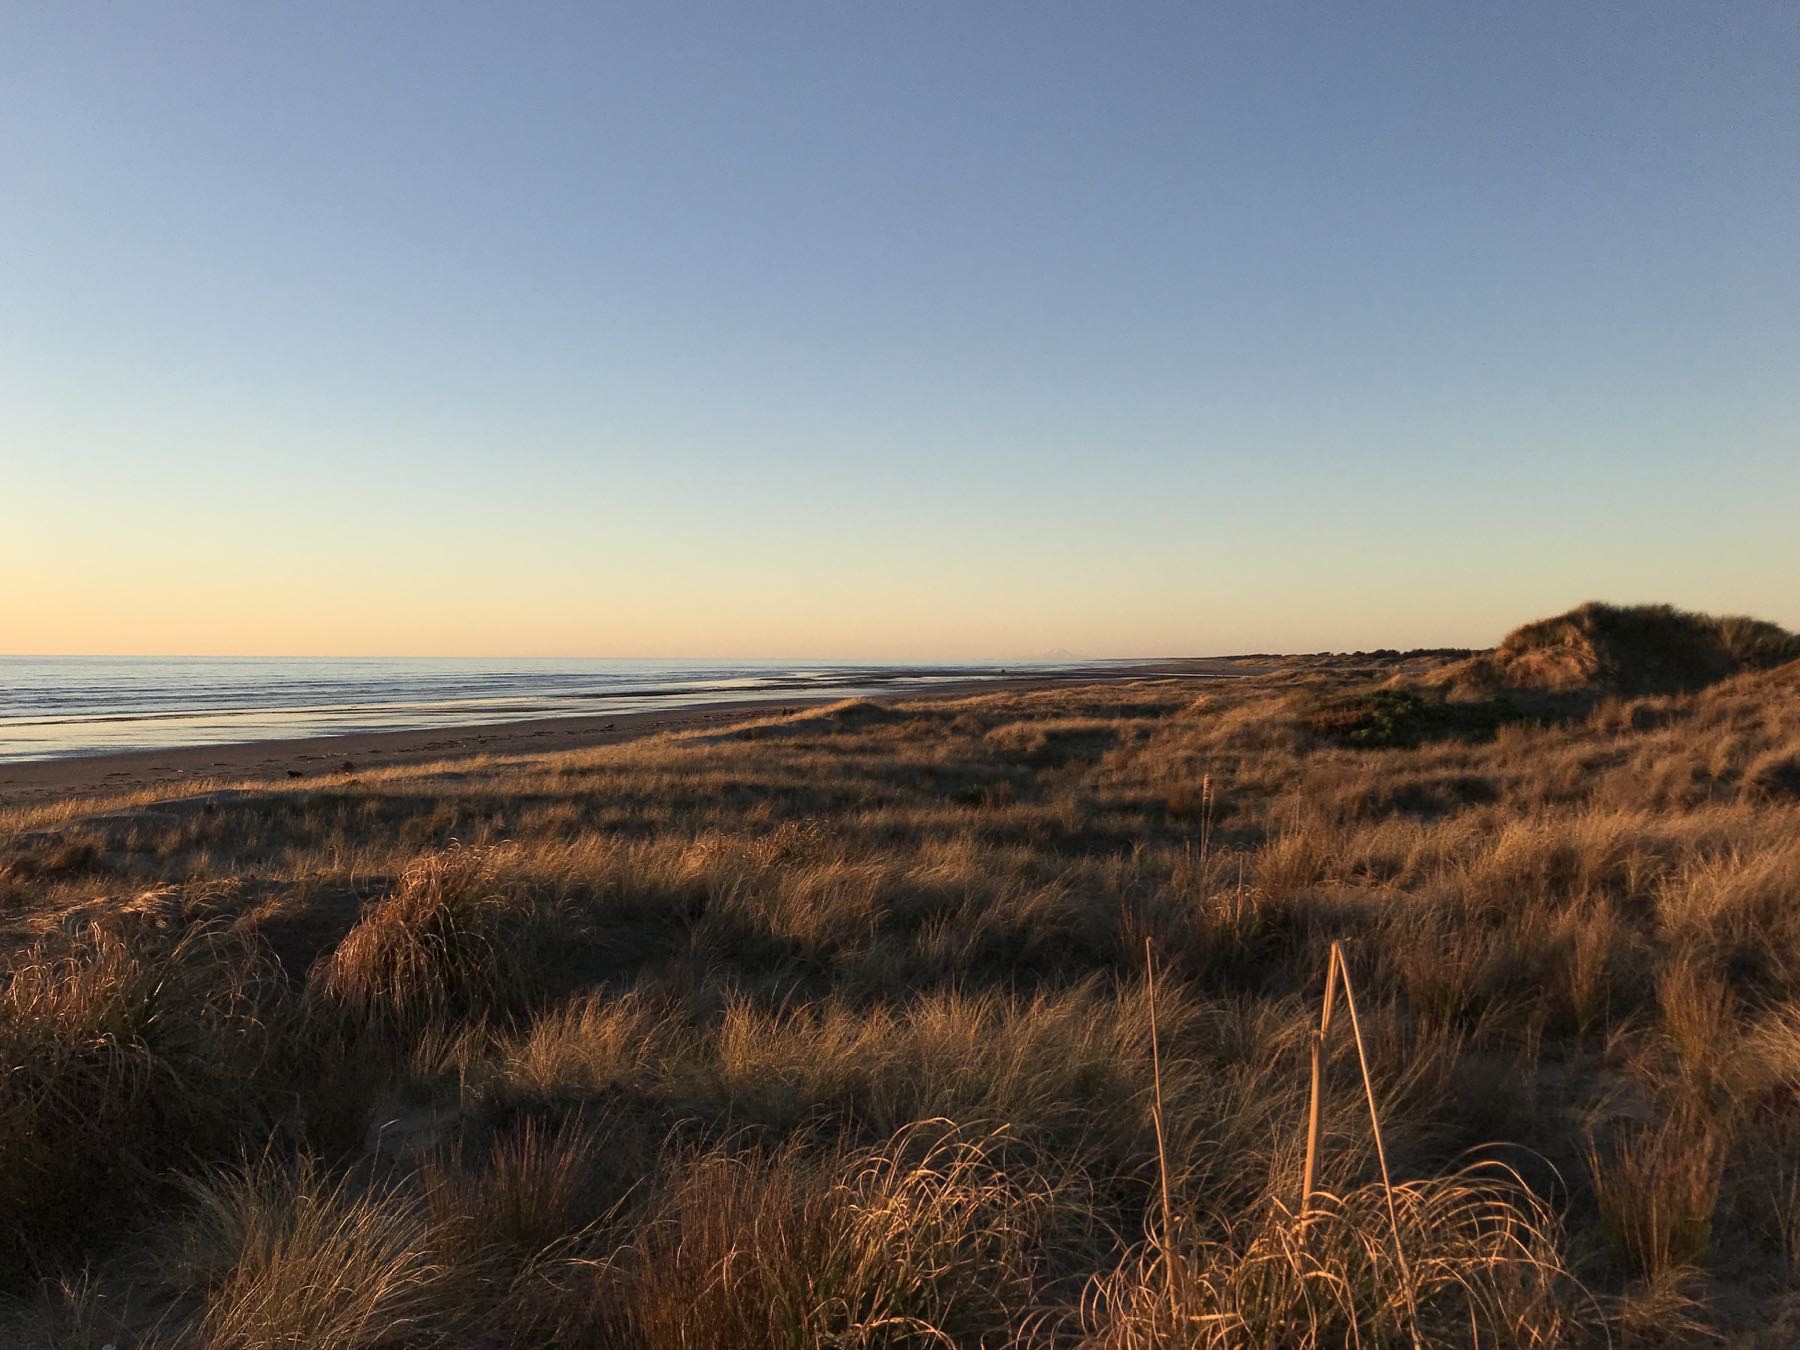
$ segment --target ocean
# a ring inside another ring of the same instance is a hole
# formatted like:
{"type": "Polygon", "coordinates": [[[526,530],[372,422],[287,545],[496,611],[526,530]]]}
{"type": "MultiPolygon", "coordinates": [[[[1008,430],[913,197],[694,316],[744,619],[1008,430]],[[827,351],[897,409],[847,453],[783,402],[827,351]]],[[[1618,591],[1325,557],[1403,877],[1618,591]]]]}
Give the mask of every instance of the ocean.
{"type": "MultiPolygon", "coordinates": [[[[619,713],[795,695],[846,697],[882,691],[926,690],[936,684],[1000,676],[999,665],[863,665],[822,663],[619,660],[343,659],[0,656],[0,762],[196,745],[245,743],[357,732],[420,730],[575,715],[619,713]]],[[[1014,664],[1006,670],[1059,669],[1065,666],[1014,664]]]]}

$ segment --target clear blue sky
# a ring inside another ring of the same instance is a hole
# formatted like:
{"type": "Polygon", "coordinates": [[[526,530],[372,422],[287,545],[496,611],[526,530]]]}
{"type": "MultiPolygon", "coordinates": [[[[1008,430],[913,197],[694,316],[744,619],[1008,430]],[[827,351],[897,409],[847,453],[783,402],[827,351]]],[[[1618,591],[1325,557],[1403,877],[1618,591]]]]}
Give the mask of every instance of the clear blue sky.
{"type": "Polygon", "coordinates": [[[663,655],[1018,656],[1054,646],[1105,655],[1492,641],[1515,622],[1589,598],[1658,599],[1800,622],[1800,8],[1792,4],[904,4],[10,4],[0,32],[0,650],[663,655]]]}

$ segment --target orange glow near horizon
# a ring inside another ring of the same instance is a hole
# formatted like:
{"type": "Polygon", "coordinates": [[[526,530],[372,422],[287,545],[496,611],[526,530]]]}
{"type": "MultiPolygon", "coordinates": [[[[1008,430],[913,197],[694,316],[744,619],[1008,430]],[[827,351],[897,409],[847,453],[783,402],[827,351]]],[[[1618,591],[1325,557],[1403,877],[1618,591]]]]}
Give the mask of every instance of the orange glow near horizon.
{"type": "Polygon", "coordinates": [[[776,23],[733,6],[673,24],[654,7],[457,8],[424,25],[400,7],[360,5],[337,22],[304,5],[171,15],[145,7],[23,6],[0,85],[0,254],[0,653],[1026,659],[1055,648],[1094,657],[1490,644],[1519,623],[1590,599],[1673,604],[1800,625],[1800,499],[1798,174],[1776,172],[1800,151],[1790,14],[1671,9],[1652,22],[1551,5],[1522,16],[1422,5],[1405,21],[1231,6],[1035,11],[829,6],[776,23]]]}

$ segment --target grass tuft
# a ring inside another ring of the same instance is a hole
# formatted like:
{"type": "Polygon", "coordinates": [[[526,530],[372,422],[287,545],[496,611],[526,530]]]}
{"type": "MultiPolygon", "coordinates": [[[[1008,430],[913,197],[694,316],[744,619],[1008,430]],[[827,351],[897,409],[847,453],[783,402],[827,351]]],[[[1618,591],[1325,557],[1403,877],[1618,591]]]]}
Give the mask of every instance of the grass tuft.
{"type": "Polygon", "coordinates": [[[1655,1124],[1625,1126],[1608,1143],[1590,1143],[1588,1161],[1603,1231],[1612,1252],[1631,1274],[1656,1288],[1697,1269],[1708,1248],[1719,1198],[1726,1140],[1716,1126],[1686,1114],[1675,1114],[1655,1124]]]}
{"type": "Polygon", "coordinates": [[[331,1350],[427,1343],[446,1336],[464,1307],[447,1271],[431,1258],[422,1204],[391,1188],[361,1188],[347,1179],[335,1179],[305,1157],[289,1166],[268,1159],[191,1182],[192,1208],[164,1261],[163,1278],[199,1306],[190,1323],[173,1339],[209,1350],[264,1350],[300,1346],[331,1350]]]}
{"type": "Polygon", "coordinates": [[[266,1033],[253,996],[262,972],[254,955],[213,927],[194,927],[174,940],[92,927],[67,937],[46,938],[13,954],[0,975],[0,1215],[0,1261],[23,1271],[62,1254],[142,1201],[167,1167],[229,1151],[236,1133],[260,1119],[258,1069],[266,1050],[266,1033]]]}
{"type": "Polygon", "coordinates": [[[1180,1240],[1172,1250],[1153,1240],[1088,1291],[1085,1322],[1092,1344],[1108,1347],[1231,1347],[1256,1344],[1304,1347],[1404,1344],[1561,1345],[1581,1333],[1583,1318],[1575,1284],[1561,1262],[1559,1226],[1550,1211],[1507,1169],[1490,1164],[1419,1182],[1363,1186],[1339,1195],[1316,1193],[1306,1214],[1297,1214],[1272,1197],[1254,1221],[1188,1225],[1189,1235],[1213,1228],[1221,1236],[1180,1240]]]}
{"type": "Polygon", "coordinates": [[[414,1034],[432,1023],[477,1011],[516,1012],[537,998],[546,957],[550,908],[507,871],[515,850],[495,847],[455,847],[423,855],[407,865],[391,895],[373,905],[314,972],[314,984],[324,1001],[362,1024],[414,1034]]]}

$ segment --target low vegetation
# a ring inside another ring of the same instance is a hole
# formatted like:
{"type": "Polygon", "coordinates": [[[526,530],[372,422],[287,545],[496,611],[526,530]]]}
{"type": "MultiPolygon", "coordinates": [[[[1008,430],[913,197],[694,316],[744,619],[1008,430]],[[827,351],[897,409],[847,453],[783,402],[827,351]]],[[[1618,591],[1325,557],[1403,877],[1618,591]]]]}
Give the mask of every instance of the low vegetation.
{"type": "Polygon", "coordinates": [[[1593,602],[1559,616],[1526,624],[1508,635],[1494,652],[1476,654],[1440,672],[1435,680],[1456,690],[1590,698],[1609,695],[1630,697],[1691,692],[1736,674],[1769,669],[1800,659],[1800,638],[1771,623],[1742,616],[1715,616],[1683,611],[1665,605],[1617,606],[1593,602]]]}
{"type": "Polygon", "coordinates": [[[194,812],[124,798],[15,808],[0,816],[0,1343],[25,1346],[1191,1346],[1792,1344],[1800,1327],[1800,676],[1779,629],[1590,606],[1519,632],[1498,652],[1311,658],[1242,680],[1151,680],[830,708],[548,758],[459,762],[218,795],[194,812]],[[1340,943],[1366,1061],[1342,1012],[1316,1037],[1332,944],[1340,943]],[[1700,667],[1663,649],[1670,625],[1732,654],[1700,667]]]}

